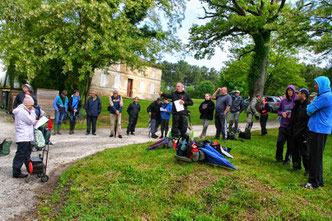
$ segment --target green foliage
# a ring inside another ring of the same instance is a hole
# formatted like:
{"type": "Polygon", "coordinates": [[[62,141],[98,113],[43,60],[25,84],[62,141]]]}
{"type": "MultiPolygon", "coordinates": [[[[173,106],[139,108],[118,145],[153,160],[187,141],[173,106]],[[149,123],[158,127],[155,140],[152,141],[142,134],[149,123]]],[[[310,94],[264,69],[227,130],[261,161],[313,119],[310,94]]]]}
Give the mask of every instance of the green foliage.
{"type": "Polygon", "coordinates": [[[195,97],[198,98],[204,98],[204,97],[206,93],[210,93],[212,95],[214,92],[216,88],[215,88],[216,86],[210,81],[202,81],[198,86],[195,91],[196,91],[195,93],[195,97]]]}
{"type": "Polygon", "coordinates": [[[324,172],[325,186],[316,190],[307,190],[298,185],[306,182],[307,178],[303,176],[303,170],[295,172],[289,172],[285,166],[281,164],[274,163],[275,147],[278,129],[268,131],[269,135],[263,137],[259,136],[259,132],[253,132],[252,140],[244,142],[236,141],[227,141],[222,144],[231,148],[234,159],[230,160],[240,171],[236,171],[204,163],[190,163],[174,160],[174,149],[144,150],[152,143],[138,144],[117,148],[112,148],[82,159],[61,175],[59,184],[55,191],[44,197],[38,208],[38,218],[42,220],[175,220],[321,220],[328,220],[331,216],[331,204],[327,203],[332,198],[331,187],[332,174],[330,169],[332,165],[332,139],[329,135],[324,154],[324,172]]]}

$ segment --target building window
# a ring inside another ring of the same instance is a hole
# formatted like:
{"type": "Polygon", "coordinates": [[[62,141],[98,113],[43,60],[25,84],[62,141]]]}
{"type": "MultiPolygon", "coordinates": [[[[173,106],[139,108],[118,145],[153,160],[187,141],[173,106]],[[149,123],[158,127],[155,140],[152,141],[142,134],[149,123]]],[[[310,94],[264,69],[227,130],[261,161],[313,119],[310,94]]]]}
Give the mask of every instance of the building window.
{"type": "Polygon", "coordinates": [[[142,81],[140,83],[140,91],[139,89],[140,93],[144,93],[145,87],[145,83],[146,82],[142,81]]]}
{"type": "Polygon", "coordinates": [[[114,83],[114,87],[115,89],[119,89],[120,85],[120,75],[115,75],[114,83]]]}
{"type": "Polygon", "coordinates": [[[106,87],[106,78],[107,78],[106,74],[102,73],[101,75],[100,82],[100,87],[106,87]]]}
{"type": "Polygon", "coordinates": [[[155,90],[155,86],[154,83],[151,83],[150,88],[150,94],[154,94],[155,90]]]}
{"type": "Polygon", "coordinates": [[[152,73],[152,78],[155,78],[156,76],[156,71],[154,69],[152,73]]]}

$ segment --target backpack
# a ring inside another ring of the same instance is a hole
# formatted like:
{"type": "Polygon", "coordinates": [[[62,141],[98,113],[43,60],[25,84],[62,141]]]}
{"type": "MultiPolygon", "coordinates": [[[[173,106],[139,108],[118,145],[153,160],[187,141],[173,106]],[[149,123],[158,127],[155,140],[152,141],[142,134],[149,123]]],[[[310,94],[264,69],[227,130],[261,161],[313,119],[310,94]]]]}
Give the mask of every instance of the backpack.
{"type": "Polygon", "coordinates": [[[35,129],[34,132],[34,144],[36,147],[37,148],[41,148],[45,146],[45,139],[43,134],[42,131],[41,131],[37,129],[35,129]]]}
{"type": "Polygon", "coordinates": [[[251,139],[251,134],[249,133],[244,132],[240,132],[239,134],[239,138],[246,139],[251,139]]]}
{"type": "Polygon", "coordinates": [[[9,155],[10,151],[10,147],[12,143],[12,141],[6,141],[6,139],[4,139],[2,143],[0,145],[0,156],[2,156],[9,155]]]}

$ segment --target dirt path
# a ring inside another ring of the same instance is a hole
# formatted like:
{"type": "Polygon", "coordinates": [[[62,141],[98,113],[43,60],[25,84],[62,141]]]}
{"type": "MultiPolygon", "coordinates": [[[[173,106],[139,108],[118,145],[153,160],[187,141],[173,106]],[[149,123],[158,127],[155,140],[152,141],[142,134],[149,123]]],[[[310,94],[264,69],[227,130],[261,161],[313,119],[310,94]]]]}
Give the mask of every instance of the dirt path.
{"type": "MultiPolygon", "coordinates": [[[[12,179],[12,161],[16,151],[16,145],[13,143],[11,147],[11,152],[9,156],[0,157],[0,220],[19,219],[15,216],[32,210],[41,191],[37,191],[46,185],[56,185],[58,177],[66,167],[75,161],[105,149],[118,147],[133,144],[138,144],[156,140],[148,138],[148,133],[146,128],[137,128],[135,136],[128,136],[124,135],[122,139],[108,137],[109,133],[109,129],[103,128],[97,130],[97,136],[86,136],[84,131],[78,131],[73,135],[69,135],[67,131],[62,131],[64,134],[53,136],[50,140],[55,144],[50,147],[49,164],[47,169],[50,180],[46,183],[41,183],[37,177],[33,176],[28,184],[21,179],[12,179]]],[[[15,140],[15,133],[13,120],[3,112],[0,112],[0,139],[9,138],[13,141],[15,140]]],[[[215,127],[211,124],[206,135],[211,136],[215,135],[215,127]]],[[[272,121],[268,123],[268,128],[275,128],[279,126],[278,121],[272,121]]],[[[202,126],[194,126],[194,135],[199,137],[202,126]]],[[[260,129],[259,123],[254,123],[253,131],[260,129]]],[[[243,130],[245,123],[240,123],[239,127],[243,130]]],[[[21,171],[25,172],[25,168],[21,171]]]]}

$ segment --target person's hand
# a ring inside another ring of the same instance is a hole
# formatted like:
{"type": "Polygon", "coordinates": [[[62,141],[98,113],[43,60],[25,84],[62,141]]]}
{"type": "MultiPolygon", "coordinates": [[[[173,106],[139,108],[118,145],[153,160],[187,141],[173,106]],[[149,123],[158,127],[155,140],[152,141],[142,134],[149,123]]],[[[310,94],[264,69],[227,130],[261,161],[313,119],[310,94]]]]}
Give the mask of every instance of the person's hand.
{"type": "Polygon", "coordinates": [[[120,116],[118,115],[120,114],[118,110],[116,111],[116,115],[120,116]]]}
{"type": "Polygon", "coordinates": [[[160,91],[159,94],[160,95],[162,95],[164,93],[160,91]]]}
{"type": "Polygon", "coordinates": [[[221,88],[218,88],[217,91],[221,91],[221,88]]]}
{"type": "Polygon", "coordinates": [[[204,106],[201,108],[205,110],[207,107],[208,106],[204,106]]]}
{"type": "Polygon", "coordinates": [[[147,113],[150,115],[148,116],[151,116],[151,112],[147,113]]]}
{"type": "Polygon", "coordinates": [[[282,112],[282,116],[283,118],[287,118],[287,113],[286,112],[282,112]]]}
{"type": "Polygon", "coordinates": [[[183,105],[185,102],[182,100],[181,99],[179,103],[183,105]]]}
{"type": "Polygon", "coordinates": [[[75,109],[74,112],[75,113],[78,111],[75,109]]]}
{"type": "Polygon", "coordinates": [[[291,118],[291,112],[288,116],[288,118],[291,118]]]}

